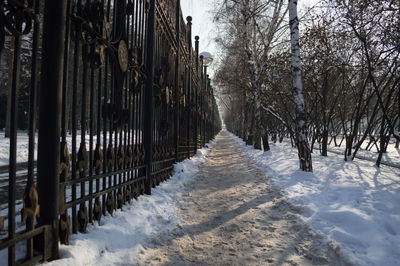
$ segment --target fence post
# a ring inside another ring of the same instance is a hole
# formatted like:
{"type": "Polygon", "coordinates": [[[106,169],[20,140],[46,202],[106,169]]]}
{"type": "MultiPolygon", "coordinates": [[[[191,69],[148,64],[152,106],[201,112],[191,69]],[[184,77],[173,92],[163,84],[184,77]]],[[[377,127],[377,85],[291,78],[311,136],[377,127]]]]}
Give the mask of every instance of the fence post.
{"type": "Polygon", "coordinates": [[[38,146],[38,177],[37,181],[40,209],[40,219],[39,221],[41,225],[50,225],[51,229],[49,242],[44,245],[51,250],[50,259],[58,259],[58,240],[59,182],[60,142],[61,118],[61,105],[62,91],[64,42],[66,1],[62,0],[57,1],[51,0],[46,0],[44,10],[43,39],[43,48],[41,74],[40,107],[39,125],[38,146]]]}
{"type": "Polygon", "coordinates": [[[201,80],[199,74],[199,36],[195,36],[195,42],[196,62],[196,70],[195,72],[197,76],[198,81],[195,90],[195,115],[195,143],[196,151],[198,148],[198,127],[200,111],[199,106],[199,89],[201,85],[201,80]]]}
{"type": "Polygon", "coordinates": [[[207,65],[204,65],[204,84],[203,107],[204,105],[203,112],[204,117],[203,120],[204,125],[203,128],[203,146],[208,142],[206,141],[207,135],[207,114],[206,114],[208,111],[208,80],[207,69],[207,65]]]}
{"type": "Polygon", "coordinates": [[[192,72],[193,68],[192,61],[192,40],[191,42],[192,34],[191,32],[192,28],[192,17],[188,16],[187,19],[187,41],[189,49],[189,53],[188,55],[189,61],[188,70],[188,82],[187,87],[188,85],[187,95],[188,99],[187,100],[187,137],[186,135],[187,141],[187,158],[190,158],[191,154],[191,150],[190,146],[194,143],[192,142],[191,141],[191,123],[194,123],[191,120],[193,116],[192,109],[192,89],[193,91],[192,84],[192,72]]]}
{"type": "Polygon", "coordinates": [[[203,147],[203,133],[204,127],[203,123],[204,117],[204,111],[203,113],[204,107],[204,86],[203,82],[204,78],[204,74],[203,69],[204,69],[203,65],[203,57],[201,54],[199,58],[200,60],[200,67],[199,65],[200,73],[199,92],[199,108],[200,122],[199,124],[200,128],[199,130],[200,134],[199,138],[200,136],[199,142],[200,140],[200,147],[203,147]]]}
{"type": "Polygon", "coordinates": [[[145,153],[146,174],[145,185],[145,193],[149,195],[151,194],[152,178],[152,161],[153,153],[152,155],[153,137],[153,116],[154,104],[153,93],[154,87],[153,83],[154,75],[154,43],[155,21],[155,0],[150,0],[150,4],[149,9],[147,25],[147,34],[146,65],[147,75],[146,80],[146,84],[144,96],[145,100],[145,112],[146,116],[144,120],[144,133],[143,137],[145,153]]]}
{"type": "Polygon", "coordinates": [[[175,130],[174,128],[175,134],[175,162],[179,161],[179,154],[178,156],[179,148],[179,118],[180,120],[179,111],[180,100],[179,79],[179,71],[180,39],[180,0],[177,0],[176,7],[176,47],[175,72],[175,109],[174,122],[175,130]]]}
{"type": "Polygon", "coordinates": [[[214,112],[215,113],[214,94],[214,90],[215,89],[211,88],[211,95],[212,113],[211,112],[212,126],[211,137],[213,138],[215,135],[215,116],[214,112]]]}

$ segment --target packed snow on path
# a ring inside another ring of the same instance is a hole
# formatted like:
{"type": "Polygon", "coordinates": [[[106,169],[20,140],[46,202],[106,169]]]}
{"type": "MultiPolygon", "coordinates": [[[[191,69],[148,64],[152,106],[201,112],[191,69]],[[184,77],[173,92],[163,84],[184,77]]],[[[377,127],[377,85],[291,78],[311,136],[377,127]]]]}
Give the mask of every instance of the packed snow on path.
{"type": "Polygon", "coordinates": [[[146,265],[283,265],[299,265],[303,266],[314,265],[344,266],[349,264],[340,255],[340,249],[334,244],[325,242],[324,238],[317,234],[298,217],[300,209],[287,202],[280,190],[273,186],[265,174],[247,155],[229,135],[226,131],[222,131],[217,137],[217,143],[200,168],[195,181],[190,183],[191,189],[180,201],[178,212],[181,222],[177,225],[178,229],[171,234],[161,232],[150,244],[145,246],[145,251],[140,253],[133,264],[146,265]]]}
{"type": "Polygon", "coordinates": [[[130,264],[143,248],[143,244],[156,236],[162,231],[172,233],[179,220],[176,209],[176,204],[181,197],[186,193],[186,184],[192,180],[198,171],[198,166],[205,160],[205,156],[214,144],[213,140],[205,148],[198,150],[195,156],[174,166],[174,174],[168,181],[163,183],[152,191],[152,196],[144,195],[140,196],[137,200],[133,200],[132,203],[123,207],[123,211],[119,210],[113,213],[113,217],[109,216],[103,217],[101,221],[101,227],[96,224],[88,226],[86,235],[79,233],[70,236],[70,246],[60,245],[60,259],[46,264],[47,265],[74,265],[101,265],[130,264]]]}
{"type": "Polygon", "coordinates": [[[284,190],[289,201],[302,209],[301,216],[312,228],[326,236],[328,240],[333,241],[341,245],[342,251],[348,259],[356,265],[400,265],[400,169],[384,166],[377,168],[373,162],[358,160],[351,162],[345,162],[342,155],[330,154],[326,157],[313,154],[313,174],[299,171],[297,150],[292,148],[288,140],[282,143],[270,144],[272,151],[264,152],[245,145],[241,139],[231,134],[240,145],[243,150],[261,167],[277,186],[284,190]]]}

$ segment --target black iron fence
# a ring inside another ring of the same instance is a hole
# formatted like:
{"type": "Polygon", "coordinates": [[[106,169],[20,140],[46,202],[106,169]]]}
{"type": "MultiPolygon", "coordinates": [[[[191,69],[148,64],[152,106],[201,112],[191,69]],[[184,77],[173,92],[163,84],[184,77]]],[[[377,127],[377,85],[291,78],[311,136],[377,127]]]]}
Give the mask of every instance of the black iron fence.
{"type": "Polygon", "coordinates": [[[2,0],[0,4],[0,97],[5,97],[7,104],[6,134],[9,138],[8,175],[0,173],[1,206],[0,219],[0,250],[10,265],[27,264],[58,258],[58,243],[68,244],[70,233],[85,232],[88,223],[99,222],[106,213],[112,214],[115,209],[144,193],[151,194],[151,189],[170,177],[174,163],[190,157],[220,130],[220,121],[213,93],[199,53],[199,37],[192,45],[191,18],[183,19],[179,0],[2,0]],[[18,129],[27,129],[29,136],[26,145],[20,146],[18,129]],[[27,150],[27,162],[17,163],[17,148],[27,150]]]}

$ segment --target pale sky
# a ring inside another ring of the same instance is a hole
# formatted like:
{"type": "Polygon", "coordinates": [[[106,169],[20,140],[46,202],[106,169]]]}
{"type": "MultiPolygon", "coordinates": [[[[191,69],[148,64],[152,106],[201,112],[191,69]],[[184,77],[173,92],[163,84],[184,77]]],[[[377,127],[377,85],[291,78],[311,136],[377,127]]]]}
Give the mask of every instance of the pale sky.
{"type": "MultiPolygon", "coordinates": [[[[213,16],[210,11],[212,10],[214,0],[181,0],[181,7],[184,18],[186,19],[187,16],[191,16],[193,20],[192,21],[192,32],[193,44],[194,42],[194,38],[197,34],[200,38],[199,46],[200,52],[206,51],[211,53],[214,57],[216,55],[217,49],[213,40],[214,39],[213,30],[213,16]]],[[[210,77],[213,73],[213,67],[211,64],[210,69],[210,77]]]]}
{"type": "MultiPolygon", "coordinates": [[[[191,16],[193,18],[192,23],[192,32],[193,44],[194,42],[194,38],[197,34],[200,38],[200,52],[205,51],[210,52],[215,58],[218,53],[218,49],[214,42],[215,32],[212,30],[216,28],[213,23],[213,17],[212,13],[214,5],[215,0],[181,0],[181,7],[185,21],[187,16],[191,16]]],[[[315,4],[319,0],[298,0],[299,9],[315,4]]],[[[214,69],[217,65],[214,64],[209,67],[209,73],[212,79],[214,69]]]]}
{"type": "MultiPolygon", "coordinates": [[[[213,17],[212,12],[214,5],[215,0],[181,0],[181,7],[182,11],[185,21],[187,16],[192,16],[192,31],[193,45],[194,43],[194,38],[197,34],[200,38],[199,46],[200,52],[205,51],[209,52],[216,58],[218,54],[224,51],[219,51],[214,41],[215,36],[216,34],[214,30],[215,26],[213,22],[213,17]]],[[[299,10],[305,7],[314,5],[318,0],[298,0],[299,6],[299,10]]],[[[217,66],[216,60],[214,60],[215,63],[211,65],[208,69],[208,73],[210,74],[211,82],[212,83],[214,72],[217,66]]],[[[221,115],[224,108],[222,104],[217,101],[221,115]]]]}

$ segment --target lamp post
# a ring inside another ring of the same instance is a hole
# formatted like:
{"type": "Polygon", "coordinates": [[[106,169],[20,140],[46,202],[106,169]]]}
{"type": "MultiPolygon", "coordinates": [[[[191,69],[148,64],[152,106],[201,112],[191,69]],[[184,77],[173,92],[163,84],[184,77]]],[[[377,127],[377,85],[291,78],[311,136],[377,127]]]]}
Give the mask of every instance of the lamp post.
{"type": "Polygon", "coordinates": [[[211,97],[212,111],[211,116],[212,114],[212,137],[215,133],[215,111],[214,96],[214,92],[216,88],[213,86],[211,86],[211,97]]]}
{"type": "Polygon", "coordinates": [[[204,118],[203,119],[204,124],[202,128],[203,128],[203,141],[202,146],[204,146],[206,142],[206,127],[205,110],[204,105],[205,107],[207,103],[208,104],[207,98],[208,82],[207,67],[210,66],[213,61],[213,57],[211,53],[204,51],[200,53],[200,56],[202,59],[203,64],[204,68],[204,76],[203,74],[204,81],[204,85],[203,104],[202,102],[203,108],[202,113],[204,118]]]}

